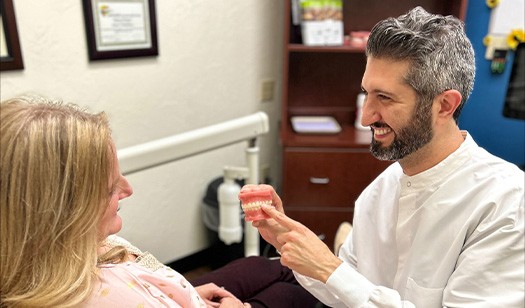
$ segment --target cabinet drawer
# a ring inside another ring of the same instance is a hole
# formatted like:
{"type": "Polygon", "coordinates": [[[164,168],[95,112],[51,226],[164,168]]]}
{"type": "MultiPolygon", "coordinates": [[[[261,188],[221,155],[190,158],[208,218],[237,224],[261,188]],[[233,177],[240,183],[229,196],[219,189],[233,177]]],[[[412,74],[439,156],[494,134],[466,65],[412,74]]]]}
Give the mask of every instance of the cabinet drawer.
{"type": "Polygon", "coordinates": [[[374,158],[367,149],[333,149],[285,148],[284,152],[283,167],[283,200],[286,207],[353,207],[355,201],[361,192],[388,164],[374,158]]]}
{"type": "Polygon", "coordinates": [[[297,208],[289,209],[285,209],[286,215],[297,221],[302,223],[320,237],[327,246],[332,250],[336,232],[340,224],[345,221],[352,222],[353,217],[353,213],[352,209],[341,211],[324,211],[320,212],[297,208]]]}

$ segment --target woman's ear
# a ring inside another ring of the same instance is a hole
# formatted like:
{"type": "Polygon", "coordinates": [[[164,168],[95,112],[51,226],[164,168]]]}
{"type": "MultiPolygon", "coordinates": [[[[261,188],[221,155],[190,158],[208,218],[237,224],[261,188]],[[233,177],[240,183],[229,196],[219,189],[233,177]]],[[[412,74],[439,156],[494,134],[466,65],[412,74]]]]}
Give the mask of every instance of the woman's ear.
{"type": "Polygon", "coordinates": [[[453,114],[460,104],[462,99],[462,96],[460,92],[452,89],[453,90],[447,90],[440,94],[437,99],[438,99],[437,103],[438,111],[437,116],[439,119],[448,120],[453,118],[453,114]]]}

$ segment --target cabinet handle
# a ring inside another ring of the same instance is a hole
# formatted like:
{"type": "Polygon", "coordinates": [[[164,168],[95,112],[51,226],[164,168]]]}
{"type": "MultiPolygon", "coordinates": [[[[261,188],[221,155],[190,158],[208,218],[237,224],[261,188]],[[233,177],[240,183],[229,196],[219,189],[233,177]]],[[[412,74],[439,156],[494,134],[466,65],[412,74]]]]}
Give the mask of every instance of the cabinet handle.
{"type": "Polygon", "coordinates": [[[328,184],[330,180],[328,179],[330,178],[322,178],[314,177],[310,177],[310,182],[313,184],[328,184]]]}

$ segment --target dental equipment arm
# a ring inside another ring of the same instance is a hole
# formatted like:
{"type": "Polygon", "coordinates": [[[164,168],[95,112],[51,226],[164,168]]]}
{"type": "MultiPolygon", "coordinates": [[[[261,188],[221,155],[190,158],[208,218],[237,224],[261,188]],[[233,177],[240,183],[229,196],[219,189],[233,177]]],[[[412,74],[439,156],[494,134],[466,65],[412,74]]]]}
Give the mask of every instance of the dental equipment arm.
{"type": "MultiPolygon", "coordinates": [[[[119,150],[117,154],[122,174],[126,175],[174,161],[247,140],[249,146],[246,150],[247,168],[242,174],[247,174],[247,184],[258,184],[259,174],[259,148],[255,145],[258,136],[268,133],[269,129],[268,116],[263,112],[258,112],[251,115],[209,126],[119,150]]],[[[242,230],[240,226],[239,216],[240,204],[237,198],[238,191],[231,186],[219,198],[227,201],[220,205],[220,218],[219,237],[227,244],[242,241],[242,230]]],[[[245,223],[245,256],[259,255],[259,233],[250,223],[245,223]]],[[[227,178],[232,172],[225,168],[225,184],[231,184],[227,178]]]]}

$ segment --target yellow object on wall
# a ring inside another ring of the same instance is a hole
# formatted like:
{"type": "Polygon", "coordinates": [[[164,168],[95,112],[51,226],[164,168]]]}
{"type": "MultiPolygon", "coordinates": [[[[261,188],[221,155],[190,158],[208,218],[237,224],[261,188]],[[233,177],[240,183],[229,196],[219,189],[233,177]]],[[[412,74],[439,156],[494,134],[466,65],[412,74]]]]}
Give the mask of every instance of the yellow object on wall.
{"type": "Polygon", "coordinates": [[[486,3],[489,8],[493,8],[497,6],[500,2],[500,0],[487,0],[486,3]]]}
{"type": "Polygon", "coordinates": [[[507,44],[511,50],[516,50],[517,47],[519,43],[521,43],[525,42],[525,31],[522,29],[513,29],[509,34],[507,37],[507,44]]]}
{"type": "Polygon", "coordinates": [[[483,43],[486,47],[485,59],[491,60],[491,71],[494,73],[501,73],[504,71],[508,52],[516,49],[519,43],[525,41],[525,36],[523,28],[525,21],[525,0],[486,0],[486,4],[491,10],[491,17],[489,23],[488,33],[483,39],[483,43]]]}

